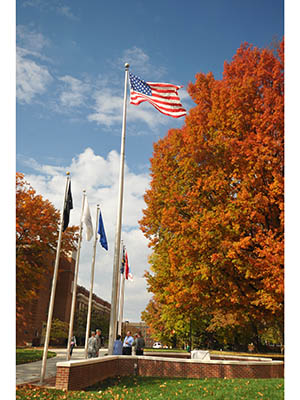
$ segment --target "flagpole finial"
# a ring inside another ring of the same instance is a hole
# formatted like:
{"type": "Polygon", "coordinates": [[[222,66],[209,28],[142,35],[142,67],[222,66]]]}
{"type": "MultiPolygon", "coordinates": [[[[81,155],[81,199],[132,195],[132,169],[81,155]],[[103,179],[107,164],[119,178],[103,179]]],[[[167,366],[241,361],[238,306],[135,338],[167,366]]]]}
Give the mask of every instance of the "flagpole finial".
{"type": "Polygon", "coordinates": [[[125,63],[125,66],[124,64],[125,69],[127,69],[128,70],[130,65],[128,64],[130,63],[125,63]]]}
{"type": "Polygon", "coordinates": [[[68,172],[67,170],[66,175],[69,176],[70,174],[69,170],[68,172]]]}

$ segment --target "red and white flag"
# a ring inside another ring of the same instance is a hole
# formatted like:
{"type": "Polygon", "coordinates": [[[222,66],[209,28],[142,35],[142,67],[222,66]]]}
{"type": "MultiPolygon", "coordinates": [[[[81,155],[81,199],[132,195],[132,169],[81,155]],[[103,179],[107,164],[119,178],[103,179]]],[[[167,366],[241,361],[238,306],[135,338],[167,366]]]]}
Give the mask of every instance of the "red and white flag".
{"type": "Polygon", "coordinates": [[[183,107],[179,98],[178,91],[182,86],[175,85],[167,83],[151,82],[147,82],[130,73],[129,75],[131,87],[130,94],[130,104],[138,105],[143,102],[146,101],[150,102],[157,110],[166,115],[176,118],[186,115],[186,111],[183,107]]]}
{"type": "Polygon", "coordinates": [[[127,251],[125,251],[125,279],[127,279],[128,281],[128,279],[132,281],[133,280],[133,276],[131,272],[131,269],[129,265],[127,251]]]}
{"type": "Polygon", "coordinates": [[[127,250],[125,253],[125,278],[128,279],[129,271],[129,266],[128,259],[127,250]]]}

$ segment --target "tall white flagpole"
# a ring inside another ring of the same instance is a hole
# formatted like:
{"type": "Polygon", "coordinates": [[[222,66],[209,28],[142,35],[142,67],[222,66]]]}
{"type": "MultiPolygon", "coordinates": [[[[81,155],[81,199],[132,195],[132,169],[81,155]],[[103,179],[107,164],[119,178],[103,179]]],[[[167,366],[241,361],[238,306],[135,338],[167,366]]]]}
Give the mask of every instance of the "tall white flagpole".
{"type": "Polygon", "coordinates": [[[73,284],[73,288],[72,299],[70,317],[69,327],[68,342],[67,347],[66,360],[70,360],[70,352],[71,340],[73,333],[74,316],[75,312],[76,300],[77,285],[79,266],[80,253],[82,237],[83,223],[83,214],[86,196],[86,193],[84,189],[83,191],[82,208],[81,213],[80,224],[79,237],[77,253],[76,258],[75,268],[75,272],[73,284]]]}
{"type": "Polygon", "coordinates": [[[124,176],[124,168],[125,146],[126,119],[127,103],[127,96],[128,76],[129,64],[126,62],[125,67],[124,99],[123,106],[123,113],[122,134],[121,145],[120,164],[119,187],[118,212],[115,239],[114,258],[113,273],[112,284],[111,307],[110,321],[109,334],[109,341],[108,354],[112,356],[113,348],[113,344],[116,337],[116,332],[117,314],[116,310],[117,294],[117,281],[119,272],[120,258],[120,244],[121,236],[122,218],[123,198],[124,176]]]}
{"type": "Polygon", "coordinates": [[[90,290],[89,297],[88,311],[86,328],[85,347],[85,358],[89,357],[88,356],[88,343],[90,327],[91,316],[92,306],[92,301],[93,289],[94,279],[95,261],[96,253],[97,235],[99,219],[100,206],[98,204],[97,207],[96,218],[95,235],[93,249],[93,254],[91,270],[90,290]]]}
{"type": "Polygon", "coordinates": [[[64,210],[65,208],[70,181],[69,172],[66,173],[67,177],[65,191],[64,200],[61,215],[60,227],[58,241],[57,246],[55,263],[53,275],[51,293],[48,312],[47,326],[46,331],[44,346],[43,356],[42,363],[40,380],[40,384],[43,383],[46,371],[46,367],[48,348],[49,344],[53,313],[55,297],[56,288],[60,255],[61,242],[63,227],[64,210]]]}

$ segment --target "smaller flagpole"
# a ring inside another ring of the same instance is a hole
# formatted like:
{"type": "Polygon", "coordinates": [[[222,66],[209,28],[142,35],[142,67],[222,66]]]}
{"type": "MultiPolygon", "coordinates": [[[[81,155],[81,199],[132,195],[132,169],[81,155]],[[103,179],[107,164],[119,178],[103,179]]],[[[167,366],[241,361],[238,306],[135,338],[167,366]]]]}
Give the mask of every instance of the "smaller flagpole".
{"type": "Polygon", "coordinates": [[[67,177],[65,191],[64,200],[61,215],[60,227],[58,241],[57,246],[55,263],[53,275],[51,292],[48,313],[47,325],[46,330],[45,338],[43,355],[41,373],[40,380],[40,384],[43,383],[46,371],[46,367],[48,348],[49,344],[53,313],[55,297],[56,288],[59,264],[61,243],[62,233],[63,227],[64,209],[66,204],[68,189],[69,191],[70,177],[70,173],[68,172],[66,173],[67,177]]]}
{"type": "Polygon", "coordinates": [[[124,307],[124,301],[125,283],[125,270],[121,275],[121,287],[120,291],[121,291],[119,315],[118,333],[121,337],[122,331],[123,311],[124,307]]]}
{"type": "Polygon", "coordinates": [[[120,271],[118,281],[118,301],[117,318],[118,323],[117,324],[117,334],[119,334],[120,328],[121,324],[122,326],[122,321],[120,321],[120,315],[122,304],[121,306],[122,298],[122,290],[123,284],[122,279],[124,272],[125,268],[123,271],[123,255],[125,247],[122,239],[121,241],[121,250],[120,257],[121,261],[120,264],[120,271]],[[122,271],[123,273],[123,274],[121,273],[122,271]]]}
{"type": "Polygon", "coordinates": [[[88,343],[90,327],[91,316],[92,306],[92,301],[93,289],[94,279],[95,261],[96,253],[97,235],[99,219],[100,206],[98,205],[97,204],[96,220],[95,235],[93,247],[94,248],[92,261],[91,272],[90,288],[89,299],[88,309],[87,322],[86,328],[85,347],[85,358],[89,357],[88,356],[88,343]]]}
{"type": "MultiPolygon", "coordinates": [[[[119,323],[118,319],[120,307],[120,288],[121,278],[120,273],[122,262],[122,245],[121,245],[120,250],[120,256],[119,261],[120,259],[119,265],[119,269],[117,279],[117,291],[116,310],[116,333],[118,330],[119,323]]],[[[123,243],[123,241],[121,239],[121,244],[124,244],[123,243]]]]}
{"type": "Polygon", "coordinates": [[[71,307],[70,318],[69,327],[68,342],[67,347],[66,360],[70,360],[70,352],[71,340],[73,333],[74,316],[75,312],[76,300],[77,285],[79,266],[80,253],[82,237],[83,223],[82,218],[83,220],[83,214],[86,196],[86,192],[87,191],[83,190],[83,195],[82,206],[80,222],[79,238],[78,245],[77,253],[76,257],[75,272],[73,284],[72,302],[71,307]]]}

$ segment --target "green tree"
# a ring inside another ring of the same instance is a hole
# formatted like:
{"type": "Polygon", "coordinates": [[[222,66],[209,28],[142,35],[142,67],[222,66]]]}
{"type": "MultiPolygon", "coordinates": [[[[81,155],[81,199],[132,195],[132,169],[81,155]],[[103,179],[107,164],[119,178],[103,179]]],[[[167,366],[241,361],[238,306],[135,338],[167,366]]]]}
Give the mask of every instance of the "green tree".
{"type": "MultiPolygon", "coordinates": [[[[89,336],[91,331],[96,331],[96,329],[101,329],[104,340],[107,340],[109,332],[109,316],[93,309],[92,308],[90,329],[89,336]]],[[[75,310],[74,326],[73,330],[78,342],[82,345],[85,345],[86,328],[87,320],[87,308],[85,311],[81,310],[75,310]]]]}
{"type": "Polygon", "coordinates": [[[51,327],[50,337],[50,341],[52,345],[64,344],[66,339],[68,338],[69,324],[58,319],[54,319],[52,322],[51,327]]]}

